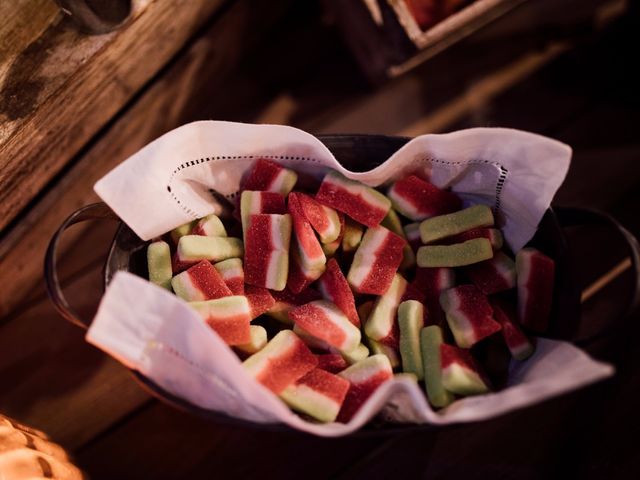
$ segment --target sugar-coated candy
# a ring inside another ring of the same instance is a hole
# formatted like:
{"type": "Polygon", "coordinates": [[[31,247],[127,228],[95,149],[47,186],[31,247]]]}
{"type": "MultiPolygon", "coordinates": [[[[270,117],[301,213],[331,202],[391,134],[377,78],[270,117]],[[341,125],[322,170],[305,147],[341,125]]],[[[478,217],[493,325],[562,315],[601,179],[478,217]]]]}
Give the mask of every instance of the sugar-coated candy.
{"type": "Polygon", "coordinates": [[[255,190],[275,192],[285,196],[292,190],[296,183],[298,176],[293,170],[287,169],[272,161],[262,158],[258,158],[241,183],[240,190],[255,190]]]}
{"type": "Polygon", "coordinates": [[[342,237],[342,248],[343,252],[351,252],[356,250],[360,244],[362,240],[364,232],[363,226],[354,221],[350,219],[345,219],[344,233],[342,237]]]}
{"type": "Polygon", "coordinates": [[[372,355],[379,355],[377,354],[385,355],[388,359],[393,370],[400,367],[401,363],[400,356],[398,352],[395,348],[380,342],[367,338],[367,342],[369,346],[370,351],[372,355]]]}
{"type": "Polygon", "coordinates": [[[282,391],[280,396],[292,409],[308,415],[321,422],[329,423],[335,421],[350,386],[349,381],[322,369],[317,368],[312,370],[282,391]]]}
{"type": "Polygon", "coordinates": [[[297,306],[302,305],[321,298],[323,297],[319,292],[311,288],[307,288],[296,294],[287,288],[283,289],[285,290],[270,292],[275,301],[274,305],[268,310],[267,315],[289,325],[293,325],[293,321],[289,319],[288,314],[291,309],[297,306]]]}
{"type": "Polygon", "coordinates": [[[426,245],[419,248],[417,254],[417,265],[420,267],[458,267],[470,265],[489,259],[493,257],[493,251],[490,241],[485,238],[476,238],[458,244],[448,245],[426,245]]]}
{"type": "Polygon", "coordinates": [[[494,294],[516,287],[516,269],[514,261],[501,251],[497,251],[492,258],[469,266],[464,269],[465,273],[478,288],[486,295],[494,294]]]}
{"type": "Polygon", "coordinates": [[[270,310],[275,304],[275,300],[268,289],[252,285],[247,285],[245,288],[245,295],[249,302],[251,309],[251,313],[252,319],[254,319],[270,310]]]}
{"type": "Polygon", "coordinates": [[[418,380],[423,380],[424,376],[424,370],[421,351],[420,340],[420,332],[424,325],[424,306],[420,302],[413,300],[409,300],[401,303],[398,308],[399,342],[400,352],[402,360],[402,371],[414,374],[418,380]]]}
{"type": "Polygon", "coordinates": [[[346,423],[352,418],[366,401],[377,389],[381,385],[393,377],[393,372],[391,366],[387,357],[383,355],[373,355],[352,365],[337,375],[349,381],[350,386],[338,416],[338,421],[346,423]]]}
{"type": "Polygon", "coordinates": [[[399,274],[395,274],[391,284],[387,291],[382,295],[378,297],[365,324],[364,330],[367,337],[371,339],[385,344],[397,349],[399,345],[398,342],[398,327],[396,319],[397,310],[407,286],[407,281],[399,274]]]}
{"type": "Polygon", "coordinates": [[[215,269],[216,269],[233,295],[244,295],[244,277],[243,264],[241,258],[231,258],[214,264],[215,269]]]}
{"type": "Polygon", "coordinates": [[[319,351],[325,353],[337,353],[336,349],[333,349],[331,345],[324,340],[318,338],[312,335],[303,328],[298,324],[294,324],[292,330],[293,332],[297,334],[304,343],[310,348],[317,352],[319,351]]]}
{"type": "Polygon", "coordinates": [[[422,242],[426,244],[433,243],[451,236],[459,234],[472,229],[484,227],[491,227],[494,223],[494,218],[491,209],[485,205],[475,205],[453,213],[430,218],[421,222],[420,227],[420,233],[422,242]]]}
{"type": "Polygon", "coordinates": [[[171,281],[172,287],[177,296],[188,302],[209,300],[233,295],[231,291],[225,283],[222,277],[210,262],[203,260],[185,271],[175,276],[171,281]]]}
{"type": "Polygon", "coordinates": [[[363,344],[359,344],[356,348],[350,351],[346,352],[342,352],[343,357],[349,364],[353,364],[364,359],[364,358],[368,357],[370,352],[367,346],[363,344]]]}
{"type": "Polygon", "coordinates": [[[432,325],[422,329],[420,333],[420,341],[424,370],[425,387],[428,400],[435,407],[441,408],[450,404],[454,399],[453,395],[444,388],[443,381],[443,372],[441,362],[440,346],[444,343],[442,329],[436,325],[432,325]]]}
{"type": "Polygon", "coordinates": [[[211,300],[195,302],[190,302],[189,305],[196,310],[209,326],[229,345],[240,345],[249,343],[251,339],[250,323],[251,319],[251,312],[249,303],[246,297],[242,296],[230,296],[211,300]]]}
{"type": "Polygon", "coordinates": [[[149,280],[153,283],[166,289],[171,290],[172,268],[171,254],[169,245],[163,241],[156,241],[149,244],[147,248],[147,263],[149,276],[149,280]]]}
{"type": "Polygon", "coordinates": [[[455,273],[453,269],[444,267],[427,268],[417,267],[414,279],[410,285],[417,290],[422,292],[425,306],[427,307],[428,314],[428,324],[443,325],[445,320],[444,312],[439,301],[441,292],[455,285],[455,273]]]}
{"type": "Polygon", "coordinates": [[[194,235],[185,235],[179,240],[176,253],[178,262],[198,262],[202,260],[206,260],[214,262],[218,262],[229,258],[242,257],[244,252],[243,243],[240,239],[231,237],[213,237],[194,235]]]}
{"type": "Polygon", "coordinates": [[[276,394],[280,394],[284,389],[318,366],[318,360],[301,339],[292,330],[282,330],[271,339],[262,349],[245,360],[243,365],[249,374],[259,382],[276,394]]]}
{"type": "Polygon", "coordinates": [[[239,350],[247,354],[253,354],[265,347],[268,341],[267,332],[265,328],[259,325],[250,325],[250,341],[247,343],[234,346],[239,350]]]}
{"type": "Polygon", "coordinates": [[[524,360],[533,354],[534,348],[532,343],[517,325],[515,312],[506,302],[495,299],[490,301],[493,311],[493,317],[502,327],[501,331],[506,344],[513,358],[520,361],[524,360]]]}
{"type": "Polygon", "coordinates": [[[318,281],[318,286],[323,298],[335,304],[347,317],[356,327],[360,327],[360,320],[356,309],[354,297],[348,283],[335,259],[330,259],[327,263],[327,269],[318,281]]]}
{"type": "Polygon", "coordinates": [[[403,248],[406,243],[404,239],[384,227],[379,226],[367,229],[367,230],[355,255],[347,276],[348,282],[356,292],[380,295],[387,290],[403,258],[403,248]]]}
{"type": "Polygon", "coordinates": [[[267,214],[258,214],[250,216],[250,224],[246,234],[246,250],[244,270],[245,282],[249,284],[280,291],[286,287],[289,264],[289,251],[291,232],[291,215],[267,214]]]}
{"type": "Polygon", "coordinates": [[[320,203],[313,198],[303,193],[299,193],[299,203],[307,219],[319,237],[323,244],[331,243],[337,240],[342,230],[342,221],[336,210],[320,203]]]}
{"type": "MultiPolygon", "coordinates": [[[[327,257],[334,255],[338,249],[342,244],[345,231],[345,216],[340,212],[336,212],[338,216],[340,229],[338,237],[334,240],[330,242],[326,243],[322,243],[322,248],[324,252],[327,257]]],[[[360,237],[363,233],[361,230],[360,237]]],[[[359,244],[360,239],[357,243],[359,244]]]]}
{"type": "MultiPolygon", "coordinates": [[[[393,208],[390,208],[388,213],[381,223],[381,225],[406,240],[408,240],[399,217],[393,208]]],[[[403,248],[403,259],[400,265],[402,271],[415,266],[415,255],[412,246],[408,243],[406,243],[403,248]]]]}
{"type": "Polygon", "coordinates": [[[310,284],[317,280],[324,272],[327,264],[321,264],[314,268],[308,268],[304,266],[297,248],[294,248],[291,253],[290,257],[287,284],[287,288],[294,293],[298,293],[308,288],[310,284]]]}
{"type": "Polygon", "coordinates": [[[326,257],[310,223],[306,217],[302,207],[300,197],[304,194],[293,192],[288,195],[288,210],[292,219],[294,238],[294,245],[297,250],[299,259],[303,268],[308,271],[323,271],[326,263],[326,257]]]}
{"type": "Polygon", "coordinates": [[[502,248],[504,241],[502,233],[496,228],[476,228],[454,235],[443,240],[443,243],[448,245],[452,244],[465,242],[465,241],[477,238],[485,238],[489,240],[494,251],[502,248]]]}
{"type": "Polygon", "coordinates": [[[241,222],[243,233],[243,237],[246,241],[246,233],[249,227],[249,219],[251,215],[262,214],[287,214],[284,196],[275,192],[246,190],[242,192],[240,200],[240,210],[241,222]]]}
{"type": "Polygon", "coordinates": [[[226,237],[227,233],[225,228],[222,222],[218,216],[214,214],[212,214],[198,220],[193,228],[191,232],[192,235],[211,236],[226,237]]]}
{"type": "Polygon", "coordinates": [[[552,259],[535,249],[531,248],[524,248],[516,254],[516,263],[518,294],[518,318],[520,323],[526,327],[538,333],[545,332],[547,328],[552,304],[554,283],[555,263],[552,259]]]}
{"type": "Polygon", "coordinates": [[[350,322],[340,309],[333,304],[324,300],[318,300],[295,308],[289,312],[289,318],[311,335],[326,342],[342,352],[350,352],[356,348],[360,343],[361,337],[360,330],[350,322]]]}
{"type": "Polygon", "coordinates": [[[316,195],[316,200],[323,204],[342,212],[354,220],[368,227],[373,227],[379,224],[386,215],[391,205],[389,199],[375,189],[356,181],[348,179],[336,171],[332,171],[326,174],[316,195]]]}
{"type": "Polygon", "coordinates": [[[489,391],[488,383],[470,352],[466,349],[460,348],[442,343],[440,349],[442,372],[442,379],[445,389],[452,393],[460,395],[473,395],[485,393],[489,391]]]}
{"type": "Polygon", "coordinates": [[[443,190],[428,182],[414,175],[410,175],[394,182],[388,192],[388,196],[391,201],[394,208],[404,216],[414,221],[419,221],[427,218],[449,213],[458,210],[462,204],[460,198],[455,194],[451,192],[443,190]]]}
{"type": "Polygon", "coordinates": [[[197,220],[195,220],[184,224],[171,230],[170,235],[175,245],[177,245],[181,237],[186,235],[190,235],[193,229],[197,222],[197,220]]]}
{"type": "Polygon", "coordinates": [[[324,353],[316,355],[318,360],[318,364],[317,368],[327,371],[334,374],[346,369],[349,365],[345,359],[341,354],[337,353],[324,353]]]}
{"type": "Polygon", "coordinates": [[[463,348],[469,348],[482,339],[500,330],[500,324],[495,321],[492,316],[493,311],[486,297],[473,285],[461,285],[444,291],[440,297],[440,303],[446,314],[446,318],[457,345],[463,348]]]}

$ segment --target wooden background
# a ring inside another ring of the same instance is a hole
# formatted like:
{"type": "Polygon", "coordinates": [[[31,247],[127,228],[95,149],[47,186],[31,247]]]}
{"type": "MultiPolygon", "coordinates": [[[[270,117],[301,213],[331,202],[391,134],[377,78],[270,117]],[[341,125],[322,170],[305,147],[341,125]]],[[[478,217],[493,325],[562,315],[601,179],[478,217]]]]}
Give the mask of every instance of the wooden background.
{"type": "MultiPolygon", "coordinates": [[[[172,409],[146,395],[121,365],[85,343],[81,331],[67,324],[52,310],[42,283],[42,258],[53,231],[72,210],[97,200],[91,186],[102,175],[154,138],[185,122],[206,118],[294,125],[314,133],[353,132],[414,135],[477,126],[506,126],[534,131],[562,140],[575,148],[571,171],[556,200],[557,204],[593,207],[612,213],[639,236],[640,164],[638,75],[631,66],[636,55],[639,15],[624,2],[586,2],[584,9],[570,16],[561,1],[530,2],[407,74],[376,88],[368,86],[330,17],[314,2],[251,0],[195,2],[172,0],[138,2],[132,18],[117,32],[93,37],[78,33],[49,0],[1,2],[0,8],[0,89],[0,279],[0,412],[44,430],[68,449],[92,478],[176,478],[212,476],[227,478],[265,475],[269,478],[386,477],[405,475],[455,479],[468,472],[505,478],[537,478],[561,474],[591,478],[634,478],[640,471],[634,444],[622,439],[640,432],[640,420],[636,412],[640,389],[637,315],[588,350],[595,356],[615,363],[618,373],[614,379],[489,422],[389,438],[353,438],[330,440],[213,425],[172,409]]],[[[101,267],[115,226],[95,223],[72,228],[64,244],[60,274],[69,297],[83,315],[92,316],[101,293],[101,267]]],[[[628,256],[609,231],[581,228],[568,230],[581,288],[587,288],[628,256]]],[[[585,323],[612,322],[628,299],[631,271],[627,269],[583,304],[585,323]]]]}

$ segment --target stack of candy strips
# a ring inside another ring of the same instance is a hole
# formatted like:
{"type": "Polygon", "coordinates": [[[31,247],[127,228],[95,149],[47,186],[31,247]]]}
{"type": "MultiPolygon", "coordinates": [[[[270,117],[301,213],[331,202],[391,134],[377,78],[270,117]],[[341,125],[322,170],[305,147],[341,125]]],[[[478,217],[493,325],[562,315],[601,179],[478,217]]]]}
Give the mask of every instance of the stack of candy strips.
{"type": "Polygon", "coordinates": [[[452,191],[444,190],[413,174],[388,185],[387,194],[330,170],[315,191],[296,187],[298,174],[271,161],[259,158],[243,178],[237,210],[218,217],[214,215],[183,225],[152,242],[147,249],[149,281],[178,295],[243,359],[246,372],[310,422],[349,422],[380,385],[399,374],[420,383],[434,408],[443,408],[462,396],[482,394],[501,386],[493,368],[481,365],[487,349],[502,349],[517,361],[525,361],[536,348],[527,334],[546,332],[553,298],[554,261],[535,248],[526,248],[514,255],[503,247],[502,233],[496,226],[492,209],[485,205],[467,205],[452,191]]]}

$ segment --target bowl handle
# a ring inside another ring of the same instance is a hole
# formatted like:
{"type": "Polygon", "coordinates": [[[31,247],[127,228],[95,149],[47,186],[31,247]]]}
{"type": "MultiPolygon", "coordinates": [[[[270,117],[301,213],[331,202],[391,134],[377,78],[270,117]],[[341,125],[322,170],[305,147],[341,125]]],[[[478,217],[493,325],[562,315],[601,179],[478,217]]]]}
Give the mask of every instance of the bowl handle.
{"type": "Polygon", "coordinates": [[[89,220],[98,220],[102,219],[119,220],[116,214],[103,202],[99,202],[82,207],[73,213],[65,220],[52,237],[47,249],[44,262],[44,272],[47,292],[56,309],[66,320],[79,327],[86,330],[91,322],[82,320],[70,306],[64,296],[57,274],[57,251],[58,245],[63,233],[72,225],[89,220]]]}
{"type": "Polygon", "coordinates": [[[581,345],[588,344],[608,335],[622,325],[624,320],[634,313],[640,304],[640,246],[637,238],[615,219],[606,213],[594,210],[576,207],[554,207],[553,209],[557,217],[560,224],[563,228],[575,226],[605,226],[617,231],[627,244],[628,254],[631,260],[633,270],[636,274],[632,277],[634,283],[632,296],[624,312],[619,321],[613,322],[611,327],[586,338],[582,338],[575,342],[581,345]]]}

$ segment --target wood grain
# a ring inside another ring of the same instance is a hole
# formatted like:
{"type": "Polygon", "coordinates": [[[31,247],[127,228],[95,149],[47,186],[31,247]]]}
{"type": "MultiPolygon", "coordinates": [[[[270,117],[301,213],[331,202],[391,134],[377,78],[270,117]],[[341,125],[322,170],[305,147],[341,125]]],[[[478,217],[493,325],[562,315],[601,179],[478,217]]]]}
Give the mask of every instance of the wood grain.
{"type": "MultiPolygon", "coordinates": [[[[158,136],[186,122],[207,117],[205,112],[213,92],[223,91],[229,75],[268,27],[274,22],[286,7],[287,1],[272,3],[262,0],[249,5],[247,1],[239,2],[209,28],[161,78],[127,111],[43,197],[6,236],[0,243],[0,269],[6,277],[15,279],[0,292],[0,317],[6,315],[26,298],[29,291],[42,277],[42,260],[46,246],[56,229],[69,214],[81,206],[99,200],[92,190],[93,184],[109,170],[158,136]],[[236,48],[220,48],[220,45],[236,45],[236,48]]],[[[71,231],[67,234],[69,246],[81,235],[81,230],[71,231]]]]}
{"type": "Polygon", "coordinates": [[[0,174],[0,229],[4,228],[105,123],[148,81],[223,4],[223,0],[147,0],[137,2],[130,19],[117,31],[103,35],[89,36],[78,32],[68,19],[59,14],[52,19],[46,29],[17,55],[13,48],[7,57],[10,65],[0,80],[0,156],[2,163],[0,174]]]}

